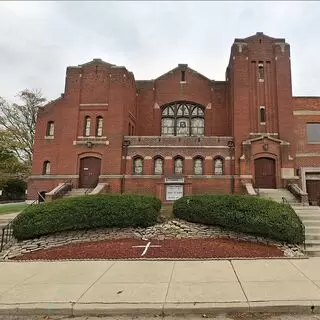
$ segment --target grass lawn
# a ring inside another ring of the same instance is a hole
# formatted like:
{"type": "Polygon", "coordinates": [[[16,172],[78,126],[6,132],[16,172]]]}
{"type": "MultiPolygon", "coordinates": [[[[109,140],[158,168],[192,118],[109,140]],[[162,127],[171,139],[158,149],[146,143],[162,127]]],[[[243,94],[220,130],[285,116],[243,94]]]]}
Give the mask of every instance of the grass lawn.
{"type": "Polygon", "coordinates": [[[173,214],[172,209],[173,211],[173,205],[171,204],[166,204],[168,205],[163,205],[160,211],[160,216],[164,217],[167,221],[168,220],[173,218],[173,214]]]}
{"type": "Polygon", "coordinates": [[[20,203],[16,204],[6,204],[0,205],[0,215],[12,213],[16,212],[20,212],[28,206],[28,204],[24,203],[20,203]]]}

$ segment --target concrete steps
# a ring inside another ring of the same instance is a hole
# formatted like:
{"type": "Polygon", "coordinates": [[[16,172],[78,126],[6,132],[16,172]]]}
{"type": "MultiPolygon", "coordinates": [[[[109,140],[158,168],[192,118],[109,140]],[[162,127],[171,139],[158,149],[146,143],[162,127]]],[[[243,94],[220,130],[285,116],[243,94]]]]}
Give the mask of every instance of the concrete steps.
{"type": "Polygon", "coordinates": [[[86,193],[87,191],[87,194],[91,192],[93,190],[91,189],[83,188],[79,188],[77,189],[73,189],[67,193],[62,197],[66,198],[71,197],[84,196],[86,193]]]}
{"type": "Polygon", "coordinates": [[[283,203],[283,197],[285,198],[287,203],[289,203],[296,213],[300,218],[305,227],[305,248],[302,244],[303,249],[307,255],[315,257],[320,257],[320,207],[316,206],[312,206],[301,204],[288,189],[259,189],[259,193],[261,197],[270,199],[279,203],[283,203]]]}

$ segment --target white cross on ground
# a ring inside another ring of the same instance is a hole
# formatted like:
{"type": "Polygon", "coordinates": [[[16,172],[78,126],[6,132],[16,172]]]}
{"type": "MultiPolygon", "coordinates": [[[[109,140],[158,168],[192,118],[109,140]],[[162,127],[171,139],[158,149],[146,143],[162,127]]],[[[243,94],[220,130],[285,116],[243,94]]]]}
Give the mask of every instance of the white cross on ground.
{"type": "Polygon", "coordinates": [[[140,255],[143,256],[144,256],[149,248],[150,247],[161,247],[161,245],[151,245],[151,242],[149,242],[145,245],[132,246],[132,247],[136,247],[145,248],[142,254],[140,255]]]}

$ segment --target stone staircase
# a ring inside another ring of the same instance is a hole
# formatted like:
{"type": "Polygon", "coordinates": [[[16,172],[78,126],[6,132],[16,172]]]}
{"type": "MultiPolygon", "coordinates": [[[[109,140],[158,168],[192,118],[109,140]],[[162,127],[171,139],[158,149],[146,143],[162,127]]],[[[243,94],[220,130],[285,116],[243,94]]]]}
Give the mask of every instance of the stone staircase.
{"type": "Polygon", "coordinates": [[[69,191],[63,196],[65,198],[70,197],[85,196],[83,195],[88,194],[93,190],[91,189],[83,188],[75,189],[75,188],[69,191]]]}
{"type": "Polygon", "coordinates": [[[265,198],[270,199],[277,202],[282,203],[283,203],[283,198],[285,198],[287,202],[291,205],[298,206],[302,205],[300,202],[289,190],[285,189],[259,189],[259,196],[265,198]]]}
{"type": "Polygon", "coordinates": [[[277,202],[283,202],[283,197],[285,197],[286,201],[290,204],[300,218],[303,223],[305,227],[305,247],[302,248],[308,256],[316,256],[320,257],[320,206],[314,206],[304,205],[299,202],[291,192],[286,189],[259,189],[259,195],[264,198],[268,198],[273,200],[277,202]]]}
{"type": "Polygon", "coordinates": [[[292,205],[292,207],[300,218],[305,226],[305,248],[303,248],[309,256],[316,256],[320,257],[320,206],[296,206],[292,205]]]}

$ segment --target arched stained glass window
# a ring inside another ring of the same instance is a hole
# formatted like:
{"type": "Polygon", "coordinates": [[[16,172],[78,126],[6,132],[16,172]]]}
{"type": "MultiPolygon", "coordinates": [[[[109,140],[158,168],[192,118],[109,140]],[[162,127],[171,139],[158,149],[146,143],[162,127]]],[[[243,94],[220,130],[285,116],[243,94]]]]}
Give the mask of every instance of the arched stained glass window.
{"type": "Polygon", "coordinates": [[[161,135],[166,136],[204,136],[204,110],[202,106],[193,103],[185,102],[177,102],[166,106],[162,109],[161,130],[161,135]]]}

